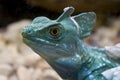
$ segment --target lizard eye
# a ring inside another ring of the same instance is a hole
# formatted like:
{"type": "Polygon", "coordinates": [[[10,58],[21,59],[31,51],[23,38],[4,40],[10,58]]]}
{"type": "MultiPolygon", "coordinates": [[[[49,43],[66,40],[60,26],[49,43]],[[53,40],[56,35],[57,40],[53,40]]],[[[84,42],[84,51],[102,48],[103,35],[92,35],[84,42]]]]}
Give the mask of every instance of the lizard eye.
{"type": "Polygon", "coordinates": [[[52,25],[47,28],[47,35],[49,36],[46,36],[50,39],[57,40],[62,39],[64,35],[63,36],[65,29],[64,31],[64,27],[62,25],[58,24],[56,25],[52,25]]]}
{"type": "Polygon", "coordinates": [[[56,36],[60,33],[60,29],[58,28],[51,28],[49,33],[53,36],[56,36]]]}

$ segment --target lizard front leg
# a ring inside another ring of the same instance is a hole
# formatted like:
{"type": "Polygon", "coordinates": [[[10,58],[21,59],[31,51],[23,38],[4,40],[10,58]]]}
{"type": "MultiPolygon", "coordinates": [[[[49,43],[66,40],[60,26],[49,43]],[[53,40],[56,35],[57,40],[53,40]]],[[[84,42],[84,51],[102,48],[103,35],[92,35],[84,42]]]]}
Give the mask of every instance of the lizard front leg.
{"type": "MultiPolygon", "coordinates": [[[[81,80],[107,80],[102,74],[101,74],[97,75],[90,75],[87,77],[81,80]]],[[[78,79],[80,80],[82,79],[78,79]]]]}
{"type": "Polygon", "coordinates": [[[102,73],[104,75],[107,80],[120,80],[120,66],[118,67],[117,67],[107,70],[102,73]]]}

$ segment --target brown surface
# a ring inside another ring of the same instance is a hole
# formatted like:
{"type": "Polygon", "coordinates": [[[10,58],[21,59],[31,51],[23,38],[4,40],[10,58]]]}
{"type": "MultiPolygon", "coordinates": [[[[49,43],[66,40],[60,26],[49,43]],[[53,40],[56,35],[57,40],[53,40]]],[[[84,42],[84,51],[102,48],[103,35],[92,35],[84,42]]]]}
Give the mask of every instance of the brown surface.
{"type": "Polygon", "coordinates": [[[120,10],[120,4],[119,6],[120,2],[119,0],[95,0],[97,1],[93,0],[25,0],[29,3],[27,4],[30,4],[34,6],[39,6],[49,10],[53,11],[57,12],[55,11],[59,12],[63,10],[63,8],[68,7],[66,6],[71,6],[75,7],[77,13],[78,12],[91,11],[100,12],[104,12],[104,13],[108,12],[112,12],[120,10]]]}

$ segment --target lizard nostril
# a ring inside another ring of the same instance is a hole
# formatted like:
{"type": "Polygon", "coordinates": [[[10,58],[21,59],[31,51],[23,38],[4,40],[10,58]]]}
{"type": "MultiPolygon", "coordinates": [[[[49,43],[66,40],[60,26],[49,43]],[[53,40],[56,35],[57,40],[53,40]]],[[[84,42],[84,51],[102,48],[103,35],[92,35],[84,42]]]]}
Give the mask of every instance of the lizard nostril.
{"type": "Polygon", "coordinates": [[[27,26],[23,28],[22,31],[22,35],[24,36],[30,34],[31,31],[29,26],[27,26]]]}

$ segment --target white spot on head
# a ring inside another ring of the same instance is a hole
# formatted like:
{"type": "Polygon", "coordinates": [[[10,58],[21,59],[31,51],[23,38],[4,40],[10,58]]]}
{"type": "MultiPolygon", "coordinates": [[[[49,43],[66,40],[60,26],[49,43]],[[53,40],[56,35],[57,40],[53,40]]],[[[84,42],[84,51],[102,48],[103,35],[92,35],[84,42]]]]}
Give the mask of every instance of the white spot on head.
{"type": "Polygon", "coordinates": [[[72,20],[76,27],[77,32],[79,35],[79,24],[75,21],[73,17],[70,17],[71,21],[72,20]]]}

